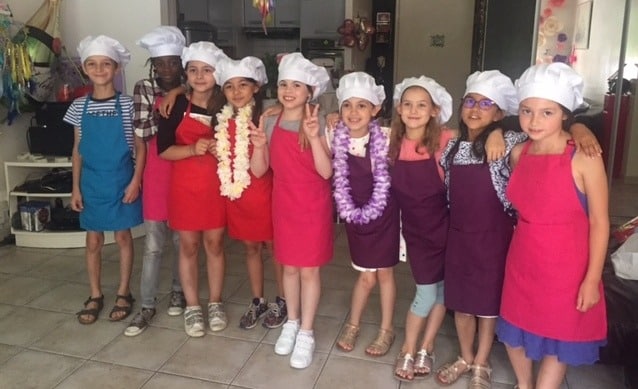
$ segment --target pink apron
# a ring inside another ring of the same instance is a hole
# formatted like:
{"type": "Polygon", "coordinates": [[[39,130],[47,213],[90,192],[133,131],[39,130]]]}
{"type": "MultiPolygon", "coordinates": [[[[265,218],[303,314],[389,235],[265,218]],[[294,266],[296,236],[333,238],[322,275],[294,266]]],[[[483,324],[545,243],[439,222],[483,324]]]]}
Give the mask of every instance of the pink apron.
{"type": "Polygon", "coordinates": [[[158,155],[157,142],[157,137],[152,137],[147,143],[146,163],[143,174],[143,184],[142,199],[143,215],[145,220],[158,221],[166,221],[168,218],[168,197],[172,164],[171,162],[163,159],[158,155]]]}
{"type": "Polygon", "coordinates": [[[330,181],[321,177],[316,171],[310,148],[301,151],[298,141],[298,134],[279,127],[280,116],[275,124],[270,145],[270,160],[273,171],[273,183],[272,206],[275,258],[284,265],[303,267],[313,267],[323,265],[330,261],[333,255],[333,233],[332,206],[330,181]]]}
{"type": "Polygon", "coordinates": [[[573,144],[568,143],[563,153],[558,155],[527,155],[530,143],[528,142],[512,175],[507,190],[507,195],[519,214],[518,223],[512,239],[507,258],[500,316],[515,326],[539,336],[564,341],[592,341],[605,339],[607,328],[602,281],[599,285],[601,301],[584,314],[576,309],[578,290],[587,270],[589,258],[588,240],[589,228],[588,217],[578,197],[572,173],[571,161],[574,149],[573,144]]]}

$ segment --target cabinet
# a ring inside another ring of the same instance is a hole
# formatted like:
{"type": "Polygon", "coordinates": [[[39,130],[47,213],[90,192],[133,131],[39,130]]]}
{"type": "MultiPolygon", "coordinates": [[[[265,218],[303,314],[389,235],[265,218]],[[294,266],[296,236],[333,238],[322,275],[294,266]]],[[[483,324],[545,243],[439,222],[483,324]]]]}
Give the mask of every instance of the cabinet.
{"type": "MultiPolygon", "coordinates": [[[[276,8],[271,10],[271,16],[270,20],[266,25],[267,27],[290,28],[300,28],[300,0],[279,0],[276,4],[276,8]]],[[[257,8],[253,7],[253,0],[244,0],[244,27],[254,28],[262,26],[262,21],[261,14],[257,8]]]]}
{"type": "Polygon", "coordinates": [[[208,0],[178,0],[177,5],[178,9],[178,13],[183,17],[182,21],[199,21],[208,22],[208,0]]]}
{"type": "Polygon", "coordinates": [[[328,38],[337,39],[339,36],[337,30],[343,22],[345,17],[345,2],[341,0],[327,0],[323,1],[309,0],[301,0],[300,7],[300,18],[303,22],[300,27],[300,34],[301,38],[328,38]]]}
{"type": "MultiPolygon", "coordinates": [[[[4,168],[7,192],[7,199],[9,206],[9,212],[11,216],[18,211],[19,201],[37,200],[42,201],[52,201],[56,198],[62,198],[66,203],[71,198],[71,193],[35,193],[14,191],[15,187],[24,183],[27,178],[40,177],[52,168],[71,168],[71,162],[37,161],[39,162],[4,162],[4,168]]],[[[11,233],[15,235],[16,241],[16,246],[42,248],[66,248],[85,247],[85,231],[53,231],[45,230],[37,232],[26,231],[12,226],[11,233]]],[[[132,229],[133,238],[144,236],[144,226],[140,225],[132,229]]],[[[105,244],[114,243],[113,234],[106,233],[105,238],[105,244]]]]}

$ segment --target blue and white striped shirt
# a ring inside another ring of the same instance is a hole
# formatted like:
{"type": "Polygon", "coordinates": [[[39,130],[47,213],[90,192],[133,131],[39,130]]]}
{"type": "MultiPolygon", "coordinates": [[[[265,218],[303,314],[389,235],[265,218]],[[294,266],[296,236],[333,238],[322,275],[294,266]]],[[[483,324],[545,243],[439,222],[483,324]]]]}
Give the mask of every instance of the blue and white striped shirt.
{"type": "MultiPolygon", "coordinates": [[[[125,95],[120,95],[120,104],[123,123],[123,129],[126,141],[132,153],[134,153],[134,133],[133,124],[134,110],[132,97],[125,95]]],[[[105,100],[90,99],[87,108],[87,114],[100,117],[109,117],[117,115],[115,104],[116,100],[115,97],[105,100]]],[[[74,100],[68,109],[63,120],[79,129],[80,138],[82,133],[81,125],[83,108],[88,95],[74,100]]]]}

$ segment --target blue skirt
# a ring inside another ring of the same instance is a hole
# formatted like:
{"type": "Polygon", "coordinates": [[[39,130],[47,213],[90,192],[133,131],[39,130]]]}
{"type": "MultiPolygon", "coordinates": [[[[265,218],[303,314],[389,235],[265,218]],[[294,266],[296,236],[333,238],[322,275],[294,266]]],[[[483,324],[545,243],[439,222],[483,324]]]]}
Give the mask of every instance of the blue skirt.
{"type": "Polygon", "coordinates": [[[511,347],[523,347],[527,357],[535,361],[539,361],[546,356],[556,356],[560,362],[573,366],[594,364],[599,358],[599,348],[607,344],[606,340],[581,342],[561,341],[540,336],[533,334],[518,327],[499,317],[497,323],[496,333],[500,341],[511,347]]]}

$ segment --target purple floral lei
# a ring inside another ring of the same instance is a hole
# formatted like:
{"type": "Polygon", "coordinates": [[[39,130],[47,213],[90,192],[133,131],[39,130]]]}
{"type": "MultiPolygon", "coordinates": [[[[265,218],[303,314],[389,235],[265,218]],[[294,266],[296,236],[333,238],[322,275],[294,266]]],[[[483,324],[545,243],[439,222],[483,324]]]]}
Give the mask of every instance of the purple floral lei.
{"type": "Polygon", "coordinates": [[[366,224],[381,216],[387,204],[390,185],[390,177],[388,169],[388,142],[379,125],[377,120],[372,120],[368,126],[370,135],[369,143],[373,177],[373,192],[367,203],[360,208],[356,207],[350,193],[351,189],[349,178],[348,153],[350,141],[350,135],[348,127],[341,120],[337,125],[335,130],[333,147],[334,151],[333,165],[334,173],[334,196],[339,216],[349,223],[360,224],[366,224]]]}

